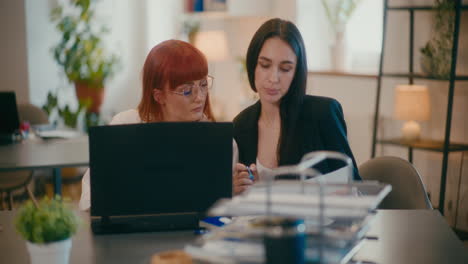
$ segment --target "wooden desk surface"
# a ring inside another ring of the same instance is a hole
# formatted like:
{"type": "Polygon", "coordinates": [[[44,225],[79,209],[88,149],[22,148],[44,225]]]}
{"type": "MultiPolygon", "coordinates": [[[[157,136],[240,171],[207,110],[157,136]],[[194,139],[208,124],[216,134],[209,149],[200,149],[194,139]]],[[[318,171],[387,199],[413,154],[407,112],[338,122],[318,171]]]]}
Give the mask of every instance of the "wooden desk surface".
{"type": "Polygon", "coordinates": [[[379,240],[366,240],[361,250],[356,254],[354,259],[359,260],[369,260],[378,264],[393,263],[468,263],[468,251],[448,225],[438,210],[379,210],[377,217],[366,235],[371,236],[376,236],[379,240]]]}
{"type": "MultiPolygon", "coordinates": [[[[446,223],[438,211],[420,210],[380,210],[368,234],[377,236],[378,240],[367,240],[354,259],[372,261],[378,264],[393,263],[422,263],[426,264],[433,263],[468,263],[468,251],[446,223]]],[[[71,255],[70,263],[148,263],[152,254],[167,250],[182,249],[185,244],[195,241],[196,237],[191,231],[143,233],[93,236],[90,230],[89,224],[86,224],[74,238],[71,255]]],[[[0,233],[0,263],[29,263],[29,256],[26,250],[25,243],[13,229],[13,219],[15,212],[1,211],[0,216],[0,224],[4,228],[0,233]]],[[[88,214],[82,214],[84,218],[88,221],[88,214]]]]}
{"type": "Polygon", "coordinates": [[[74,167],[81,166],[87,166],[89,163],[88,140],[87,136],[70,139],[56,139],[44,140],[38,139],[32,140],[28,140],[18,143],[0,146],[0,171],[7,171],[31,169],[48,168],[74,167]]]}

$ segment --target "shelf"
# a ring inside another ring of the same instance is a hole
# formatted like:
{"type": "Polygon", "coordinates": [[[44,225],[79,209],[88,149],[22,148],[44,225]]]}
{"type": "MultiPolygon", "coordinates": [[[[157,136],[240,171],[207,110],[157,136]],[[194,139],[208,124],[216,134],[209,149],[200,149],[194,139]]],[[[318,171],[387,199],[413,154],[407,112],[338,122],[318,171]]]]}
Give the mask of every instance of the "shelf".
{"type": "MultiPolygon", "coordinates": [[[[444,142],[442,141],[427,139],[423,139],[416,141],[411,142],[404,140],[400,138],[393,138],[395,139],[377,140],[377,143],[384,144],[402,146],[415,149],[421,149],[439,152],[443,152],[444,142]]],[[[456,143],[451,142],[449,146],[449,152],[468,151],[468,144],[456,143]]]]}
{"type": "MultiPolygon", "coordinates": [[[[428,11],[432,11],[434,10],[434,6],[404,6],[398,7],[400,6],[397,6],[393,7],[389,7],[386,9],[391,10],[417,10],[428,11]]],[[[468,10],[468,5],[462,4],[461,6],[461,10],[468,10]]]]}
{"type": "Polygon", "coordinates": [[[332,76],[349,77],[368,78],[376,78],[378,77],[377,73],[373,73],[367,72],[369,73],[361,72],[353,72],[335,71],[332,70],[328,71],[310,71],[307,73],[313,75],[332,76]]]}
{"type": "MultiPolygon", "coordinates": [[[[411,78],[410,77],[417,79],[437,80],[440,81],[449,81],[449,79],[438,78],[436,77],[432,77],[419,73],[410,74],[406,73],[383,73],[382,76],[387,77],[407,78],[411,78]]],[[[457,75],[459,76],[455,76],[455,80],[462,81],[466,81],[468,80],[468,76],[464,75],[457,75]]]]}
{"type": "MultiPolygon", "coordinates": [[[[454,81],[468,81],[468,75],[457,75],[456,64],[452,65],[454,74],[453,78],[441,78],[431,77],[420,72],[416,73],[413,70],[401,72],[387,72],[383,70],[383,62],[382,59],[379,64],[379,75],[377,83],[377,94],[375,102],[375,107],[373,127],[371,157],[376,157],[376,144],[386,144],[408,148],[408,160],[411,162],[413,158],[413,150],[416,149],[432,151],[442,153],[442,166],[439,195],[439,210],[444,215],[445,197],[447,182],[448,164],[449,158],[447,154],[444,150],[444,146],[447,152],[468,151],[468,143],[462,144],[451,142],[445,145],[445,142],[450,140],[450,128],[452,124],[453,107],[454,99],[454,81]],[[405,78],[411,82],[415,79],[419,79],[441,81],[449,82],[447,109],[445,123],[445,134],[443,139],[439,141],[428,139],[410,142],[398,138],[394,139],[377,139],[379,123],[379,114],[382,85],[381,77],[405,78]]],[[[402,5],[388,4],[389,0],[385,0],[384,9],[383,34],[383,43],[385,43],[387,34],[387,24],[391,21],[387,17],[389,11],[408,11],[409,19],[408,24],[409,36],[409,60],[409,64],[412,70],[414,66],[415,36],[415,22],[419,16],[416,16],[417,11],[432,12],[439,10],[433,5],[402,5]]],[[[452,15],[454,22],[453,38],[454,44],[459,42],[460,38],[461,16],[466,14],[464,11],[468,10],[468,5],[460,0],[456,0],[454,11],[452,15]]],[[[451,55],[452,62],[457,57],[460,47],[457,45],[453,45],[454,50],[451,55]]],[[[385,56],[385,45],[382,45],[381,58],[385,56]]],[[[402,58],[392,58],[397,60],[402,58]]]]}
{"type": "Polygon", "coordinates": [[[228,13],[225,11],[205,11],[201,12],[187,12],[182,15],[187,18],[207,19],[222,19],[228,17],[228,13]]]}
{"type": "MultiPolygon", "coordinates": [[[[348,77],[371,78],[377,78],[379,73],[351,72],[347,72],[328,70],[330,71],[324,70],[320,70],[318,71],[309,71],[308,74],[315,75],[331,76],[348,77]]],[[[444,79],[435,77],[431,77],[423,74],[417,73],[413,74],[401,73],[385,73],[381,75],[384,77],[408,78],[412,77],[415,79],[421,79],[441,81],[449,81],[449,79],[444,79]]],[[[468,81],[468,75],[460,75],[455,77],[455,80],[460,81],[468,81]]]]}
{"type": "Polygon", "coordinates": [[[271,18],[270,16],[262,15],[238,15],[232,14],[226,11],[204,11],[200,12],[187,12],[182,15],[186,19],[210,20],[239,19],[247,19],[251,18],[260,19],[267,19],[271,18]]]}

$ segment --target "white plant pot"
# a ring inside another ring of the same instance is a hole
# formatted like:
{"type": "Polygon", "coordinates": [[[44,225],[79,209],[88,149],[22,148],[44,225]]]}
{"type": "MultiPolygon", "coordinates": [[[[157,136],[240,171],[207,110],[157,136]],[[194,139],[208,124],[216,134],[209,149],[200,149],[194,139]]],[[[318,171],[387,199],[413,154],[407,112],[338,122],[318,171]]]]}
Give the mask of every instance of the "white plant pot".
{"type": "Polygon", "coordinates": [[[31,260],[31,264],[68,264],[69,262],[70,251],[72,244],[71,238],[62,241],[49,243],[45,244],[40,244],[32,243],[26,240],[26,245],[30,255],[31,260]]]}

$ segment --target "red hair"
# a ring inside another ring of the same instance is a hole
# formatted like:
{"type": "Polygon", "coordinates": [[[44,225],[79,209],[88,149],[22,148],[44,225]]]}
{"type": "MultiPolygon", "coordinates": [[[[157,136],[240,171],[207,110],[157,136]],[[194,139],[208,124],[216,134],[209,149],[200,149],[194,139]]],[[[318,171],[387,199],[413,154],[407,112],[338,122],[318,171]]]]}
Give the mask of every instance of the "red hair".
{"type": "MultiPolygon", "coordinates": [[[[162,116],[161,105],[153,99],[153,90],[156,89],[162,90],[167,84],[172,91],[178,86],[187,82],[202,79],[208,75],[208,66],[206,58],[203,53],[189,43],[178,40],[167,40],[153,47],[149,53],[145,61],[142,72],[142,97],[138,107],[139,117],[146,122],[151,122],[162,121],[162,116]]],[[[203,111],[206,117],[210,120],[214,120],[209,100],[209,95],[207,95],[205,106],[203,111]]]]}

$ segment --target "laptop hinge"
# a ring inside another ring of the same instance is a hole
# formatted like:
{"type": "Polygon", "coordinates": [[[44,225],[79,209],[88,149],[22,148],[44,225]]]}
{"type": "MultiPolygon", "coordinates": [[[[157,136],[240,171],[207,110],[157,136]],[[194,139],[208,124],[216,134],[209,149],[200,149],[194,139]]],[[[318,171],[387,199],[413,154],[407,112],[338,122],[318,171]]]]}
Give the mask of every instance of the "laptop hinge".
{"type": "Polygon", "coordinates": [[[180,230],[193,230],[199,228],[199,221],[200,217],[199,214],[194,212],[195,213],[180,213],[145,215],[112,216],[91,216],[91,225],[93,233],[98,234],[126,233],[139,232],[152,232],[157,231],[180,230]]]}

